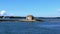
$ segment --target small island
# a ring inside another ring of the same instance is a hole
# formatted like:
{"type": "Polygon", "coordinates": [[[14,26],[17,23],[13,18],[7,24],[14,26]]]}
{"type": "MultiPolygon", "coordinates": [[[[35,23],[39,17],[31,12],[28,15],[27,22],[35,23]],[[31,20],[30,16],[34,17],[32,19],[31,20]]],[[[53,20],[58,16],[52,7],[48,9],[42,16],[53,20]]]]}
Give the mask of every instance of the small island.
{"type": "MultiPolygon", "coordinates": [[[[7,21],[8,22],[12,21],[15,22],[13,21],[18,22],[16,21],[23,22],[33,22],[40,21],[40,22],[44,20],[39,20],[34,18],[34,16],[30,15],[28,15],[28,17],[27,15],[25,19],[11,19],[12,18],[16,18],[16,16],[7,16],[9,17],[5,16],[4,18],[4,16],[2,17],[1,15],[0,22],[4,21],[3,22],[7,21]],[[6,19],[7,18],[8,18],[10,19],[6,19]]],[[[17,18],[18,18],[18,17],[17,16],[17,18]]],[[[21,18],[21,17],[20,16],[20,18],[21,18]]]]}
{"type": "Polygon", "coordinates": [[[23,20],[19,20],[19,21],[26,22],[33,22],[40,21],[41,22],[43,20],[38,20],[33,17],[35,16],[29,15],[25,17],[27,18],[23,20]]]}

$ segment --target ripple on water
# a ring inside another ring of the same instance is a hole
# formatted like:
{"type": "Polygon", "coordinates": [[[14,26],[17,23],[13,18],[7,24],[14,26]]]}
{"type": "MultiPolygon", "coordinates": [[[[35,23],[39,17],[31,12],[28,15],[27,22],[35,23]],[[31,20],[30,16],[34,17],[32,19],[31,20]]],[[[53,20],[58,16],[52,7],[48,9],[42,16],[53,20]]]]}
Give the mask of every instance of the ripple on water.
{"type": "Polygon", "coordinates": [[[55,23],[51,22],[1,22],[0,25],[0,34],[59,34],[60,32],[60,23],[54,22],[55,23]]]}

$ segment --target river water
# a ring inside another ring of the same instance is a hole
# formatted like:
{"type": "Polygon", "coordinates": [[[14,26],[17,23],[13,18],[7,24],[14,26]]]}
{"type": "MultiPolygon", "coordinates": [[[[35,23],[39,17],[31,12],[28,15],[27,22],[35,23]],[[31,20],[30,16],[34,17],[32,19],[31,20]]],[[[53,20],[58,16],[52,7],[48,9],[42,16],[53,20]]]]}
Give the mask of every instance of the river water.
{"type": "Polygon", "coordinates": [[[0,34],[60,34],[60,20],[59,19],[55,20],[55,18],[52,22],[52,20],[41,22],[0,22],[0,34]]]}
{"type": "Polygon", "coordinates": [[[60,22],[0,22],[0,34],[60,34],[60,22]]]}

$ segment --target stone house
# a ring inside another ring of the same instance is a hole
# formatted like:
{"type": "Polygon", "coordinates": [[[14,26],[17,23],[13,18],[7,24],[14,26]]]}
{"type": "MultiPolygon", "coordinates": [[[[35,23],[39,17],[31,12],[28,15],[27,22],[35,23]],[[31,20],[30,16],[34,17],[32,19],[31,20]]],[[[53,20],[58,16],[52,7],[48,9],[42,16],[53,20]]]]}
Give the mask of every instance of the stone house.
{"type": "Polygon", "coordinates": [[[33,20],[35,18],[31,15],[27,15],[29,16],[26,16],[26,20],[33,20]]]}

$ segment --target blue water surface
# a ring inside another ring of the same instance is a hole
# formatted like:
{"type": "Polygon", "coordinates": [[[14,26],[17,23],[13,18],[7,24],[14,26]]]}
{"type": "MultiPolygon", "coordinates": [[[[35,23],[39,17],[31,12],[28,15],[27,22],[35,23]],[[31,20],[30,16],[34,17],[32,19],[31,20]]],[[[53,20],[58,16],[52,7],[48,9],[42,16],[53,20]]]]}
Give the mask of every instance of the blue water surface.
{"type": "Polygon", "coordinates": [[[60,22],[58,21],[56,22],[0,22],[0,34],[60,34],[60,22]]]}

